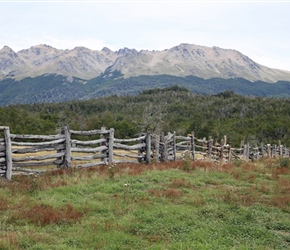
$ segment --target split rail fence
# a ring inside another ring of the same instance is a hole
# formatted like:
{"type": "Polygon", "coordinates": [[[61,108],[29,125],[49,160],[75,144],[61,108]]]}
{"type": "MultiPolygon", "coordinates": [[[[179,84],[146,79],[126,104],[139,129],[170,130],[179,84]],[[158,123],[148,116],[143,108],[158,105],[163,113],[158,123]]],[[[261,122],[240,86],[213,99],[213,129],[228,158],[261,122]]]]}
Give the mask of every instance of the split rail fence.
{"type": "Polygon", "coordinates": [[[99,130],[81,131],[71,130],[67,127],[63,128],[57,135],[28,135],[14,134],[10,133],[9,127],[0,126],[0,176],[3,176],[10,180],[14,174],[21,174],[39,173],[58,168],[83,167],[92,167],[100,165],[108,165],[120,163],[150,163],[153,159],[155,162],[181,160],[187,158],[193,160],[208,160],[218,162],[230,162],[234,160],[242,160],[246,161],[258,159],[262,157],[289,157],[289,149],[279,142],[278,146],[268,144],[259,146],[253,146],[249,144],[241,144],[240,148],[232,148],[231,144],[227,144],[227,139],[225,135],[219,144],[211,138],[198,139],[194,136],[194,132],[186,136],[179,136],[174,133],[156,135],[148,133],[142,134],[135,138],[125,139],[120,139],[114,138],[114,129],[107,130],[104,126],[99,130]]]}

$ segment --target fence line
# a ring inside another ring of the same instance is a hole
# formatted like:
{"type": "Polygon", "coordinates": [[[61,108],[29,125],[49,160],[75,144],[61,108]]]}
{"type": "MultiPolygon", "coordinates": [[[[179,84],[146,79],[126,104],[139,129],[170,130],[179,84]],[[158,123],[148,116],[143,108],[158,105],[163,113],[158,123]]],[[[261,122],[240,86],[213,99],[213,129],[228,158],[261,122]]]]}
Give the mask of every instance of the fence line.
{"type": "Polygon", "coordinates": [[[99,130],[81,131],[71,130],[66,126],[57,135],[29,135],[11,134],[9,127],[0,126],[0,176],[4,176],[6,179],[11,180],[12,174],[23,173],[40,173],[52,168],[87,167],[92,167],[100,165],[110,165],[113,163],[149,163],[153,158],[155,162],[164,161],[172,161],[184,159],[185,156],[193,160],[205,160],[217,162],[231,162],[234,160],[244,160],[242,161],[256,160],[262,157],[272,158],[275,157],[289,157],[289,149],[279,141],[278,145],[263,144],[259,147],[242,142],[240,148],[232,148],[230,143],[227,143],[227,138],[225,135],[220,143],[210,137],[201,139],[196,138],[193,132],[185,136],[180,136],[175,133],[169,133],[166,135],[162,132],[160,135],[144,133],[135,138],[125,139],[114,138],[114,128],[107,130],[104,126],[99,130]]]}

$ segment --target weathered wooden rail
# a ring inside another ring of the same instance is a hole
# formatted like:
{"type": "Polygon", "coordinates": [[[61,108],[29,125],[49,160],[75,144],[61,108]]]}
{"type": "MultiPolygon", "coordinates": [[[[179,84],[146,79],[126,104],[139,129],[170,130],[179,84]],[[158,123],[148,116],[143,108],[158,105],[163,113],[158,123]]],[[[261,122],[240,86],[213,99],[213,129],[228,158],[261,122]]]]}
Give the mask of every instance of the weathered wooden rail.
{"type": "Polygon", "coordinates": [[[66,146],[66,163],[65,167],[71,167],[72,162],[76,162],[75,163],[77,167],[91,167],[100,165],[105,164],[111,164],[113,160],[113,147],[114,133],[114,129],[106,130],[106,128],[102,127],[101,130],[81,131],[69,130],[66,127],[63,133],[66,135],[67,148],[66,146]],[[74,136],[83,137],[90,137],[94,136],[94,139],[84,140],[73,139],[74,136]]]}
{"type": "Polygon", "coordinates": [[[156,135],[148,133],[142,134],[135,138],[125,139],[114,138],[114,129],[107,130],[104,126],[99,130],[81,131],[71,130],[67,127],[63,128],[57,135],[31,135],[11,134],[9,127],[0,126],[0,176],[5,176],[9,181],[12,177],[12,174],[23,173],[39,173],[57,168],[84,167],[92,167],[100,165],[110,165],[114,163],[149,163],[153,158],[155,162],[162,161],[167,161],[182,160],[186,157],[192,160],[205,160],[219,162],[230,162],[234,160],[241,160],[245,161],[254,160],[264,157],[272,158],[275,157],[289,157],[289,149],[279,141],[278,145],[272,145],[268,144],[259,146],[241,143],[240,148],[233,148],[227,142],[226,136],[224,136],[220,143],[210,138],[199,139],[195,137],[194,132],[185,136],[179,136],[174,133],[156,135]]]}
{"type": "Polygon", "coordinates": [[[199,139],[194,136],[194,132],[186,136],[178,136],[169,132],[168,135],[155,135],[155,143],[154,148],[156,148],[158,153],[156,153],[155,157],[161,161],[176,160],[184,159],[184,151],[188,152],[192,160],[206,160],[218,162],[231,162],[235,160],[249,161],[259,159],[263,157],[272,158],[279,157],[290,158],[290,150],[284,145],[282,145],[280,140],[278,145],[270,145],[270,144],[258,146],[253,146],[248,143],[244,144],[242,141],[240,148],[233,148],[230,143],[227,143],[227,138],[225,135],[219,144],[211,138],[207,139],[205,138],[199,139]],[[156,155],[159,153],[159,156],[156,155]]]}

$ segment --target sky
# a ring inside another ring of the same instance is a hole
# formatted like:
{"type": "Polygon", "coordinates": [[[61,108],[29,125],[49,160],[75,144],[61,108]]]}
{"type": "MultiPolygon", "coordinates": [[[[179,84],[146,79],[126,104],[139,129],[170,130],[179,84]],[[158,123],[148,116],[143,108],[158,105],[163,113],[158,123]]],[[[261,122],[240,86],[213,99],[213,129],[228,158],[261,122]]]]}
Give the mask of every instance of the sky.
{"type": "Polygon", "coordinates": [[[235,0],[229,1],[192,1],[188,0],[170,1],[161,0],[125,1],[118,0],[112,1],[50,1],[46,0],[40,1],[0,1],[0,49],[7,45],[16,52],[40,44],[46,44],[58,49],[72,49],[78,46],[82,46],[94,50],[100,50],[105,46],[115,51],[125,47],[140,50],[161,50],[168,49],[183,43],[187,43],[211,47],[215,46],[226,49],[235,49],[249,57],[256,62],[268,67],[282,69],[290,71],[290,1],[239,1],[235,0]]]}

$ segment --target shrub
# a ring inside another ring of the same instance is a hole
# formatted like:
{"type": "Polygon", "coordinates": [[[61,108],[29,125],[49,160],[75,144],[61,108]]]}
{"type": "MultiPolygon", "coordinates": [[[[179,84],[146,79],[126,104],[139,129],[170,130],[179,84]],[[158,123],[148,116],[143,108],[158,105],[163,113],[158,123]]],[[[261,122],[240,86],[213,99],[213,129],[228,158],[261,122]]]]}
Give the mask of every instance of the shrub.
{"type": "Polygon", "coordinates": [[[288,158],[279,158],[278,161],[278,167],[289,168],[290,168],[290,159],[288,158]]]}

